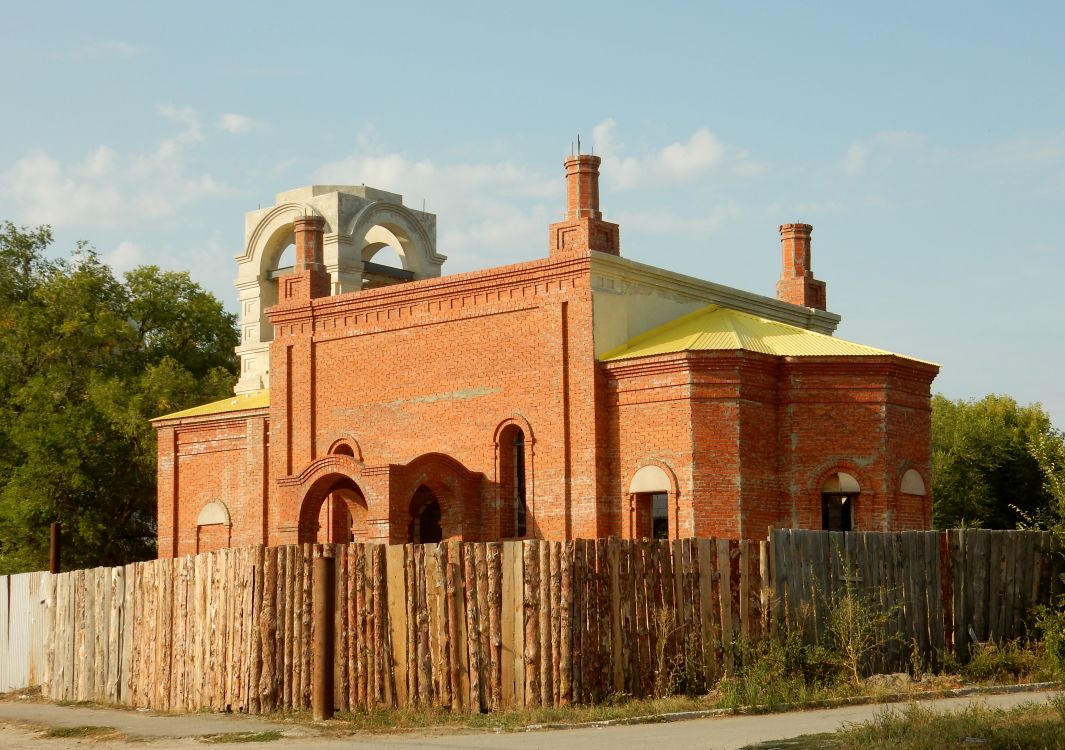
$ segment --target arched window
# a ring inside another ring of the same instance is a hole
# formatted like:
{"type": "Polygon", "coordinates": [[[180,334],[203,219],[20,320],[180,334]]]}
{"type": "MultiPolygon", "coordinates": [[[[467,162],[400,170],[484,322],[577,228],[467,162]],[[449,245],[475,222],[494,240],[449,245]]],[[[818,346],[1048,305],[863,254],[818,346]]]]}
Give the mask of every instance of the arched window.
{"type": "Polygon", "coordinates": [[[826,480],[821,487],[822,509],[822,529],[833,531],[849,531],[853,530],[854,512],[854,505],[860,493],[860,487],[856,479],[850,474],[843,472],[832,473],[826,480]]]}
{"type": "Polygon", "coordinates": [[[354,449],[348,443],[339,443],[331,452],[335,455],[343,455],[351,457],[355,456],[354,449]]]}
{"type": "Polygon", "coordinates": [[[197,516],[196,543],[196,553],[208,552],[228,547],[231,540],[231,519],[228,509],[224,503],[218,500],[214,500],[204,505],[197,516]]]}
{"type": "Polygon", "coordinates": [[[901,493],[906,494],[920,496],[926,495],[926,487],[923,479],[920,473],[913,469],[909,469],[903,475],[900,488],[901,493]]]}
{"type": "Polygon", "coordinates": [[[527,533],[527,493],[526,438],[523,430],[517,424],[510,424],[502,430],[499,436],[499,475],[501,504],[500,513],[500,538],[518,538],[525,537],[527,533]]]}

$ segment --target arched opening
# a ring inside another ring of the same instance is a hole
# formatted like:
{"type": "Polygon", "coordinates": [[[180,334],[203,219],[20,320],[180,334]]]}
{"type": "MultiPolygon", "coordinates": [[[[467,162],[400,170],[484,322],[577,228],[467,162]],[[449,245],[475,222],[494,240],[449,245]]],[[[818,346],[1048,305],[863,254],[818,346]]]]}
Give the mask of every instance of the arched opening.
{"type": "Polygon", "coordinates": [[[366,513],[366,501],[356,487],[341,486],[335,489],[326,497],[319,512],[319,526],[316,538],[317,543],[349,543],[367,537],[366,513]]]}
{"type": "Polygon", "coordinates": [[[499,455],[500,513],[500,538],[522,538],[527,535],[528,527],[526,438],[523,430],[516,424],[509,424],[500,432],[498,446],[499,455]]]}
{"type": "Polygon", "coordinates": [[[398,243],[391,239],[387,241],[370,242],[362,249],[363,271],[362,287],[366,289],[382,287],[413,280],[414,276],[413,272],[406,268],[403,254],[399,248],[398,243]]]}
{"type": "Polygon", "coordinates": [[[838,472],[830,475],[823,484],[821,489],[822,511],[822,529],[832,531],[853,531],[854,511],[854,505],[860,493],[860,486],[856,479],[850,474],[843,472],[838,472]]]}
{"type": "Polygon", "coordinates": [[[273,265],[272,273],[278,276],[289,273],[294,269],[296,257],[294,241],[291,241],[282,249],[278,256],[277,260],[273,265]]]}
{"type": "Polygon", "coordinates": [[[670,528],[676,525],[671,513],[669,500],[672,483],[667,472],[658,465],[648,465],[639,469],[630,481],[631,512],[630,525],[632,538],[670,539],[670,528]]]}
{"type": "Polygon", "coordinates": [[[926,495],[926,487],[923,479],[920,473],[914,469],[909,469],[903,475],[900,488],[901,493],[906,494],[920,496],[926,495]]]}
{"type": "Polygon", "coordinates": [[[260,342],[267,342],[273,339],[273,331],[272,327],[265,318],[265,310],[279,302],[279,278],[293,272],[295,265],[295,250],[294,237],[290,225],[287,229],[287,235],[276,240],[277,249],[272,253],[274,260],[267,262],[266,279],[261,288],[261,309],[264,315],[260,331],[260,342]]]}
{"type": "Polygon", "coordinates": [[[321,480],[308,494],[301,508],[298,538],[299,543],[347,543],[368,537],[367,512],[367,503],[363,494],[355,482],[344,475],[333,475],[331,479],[321,480]]]}
{"type": "Polygon", "coordinates": [[[232,528],[230,516],[227,507],[221,501],[215,500],[204,505],[197,516],[196,543],[196,553],[213,551],[230,546],[232,528]]]}
{"type": "Polygon", "coordinates": [[[428,486],[422,485],[415,491],[410,504],[410,522],[408,536],[411,543],[421,544],[430,543],[437,543],[443,540],[443,532],[441,524],[442,513],[439,501],[435,493],[428,486]]]}
{"type": "Polygon", "coordinates": [[[346,443],[340,443],[332,450],[332,454],[337,455],[343,455],[351,457],[355,457],[354,449],[346,443]]]}

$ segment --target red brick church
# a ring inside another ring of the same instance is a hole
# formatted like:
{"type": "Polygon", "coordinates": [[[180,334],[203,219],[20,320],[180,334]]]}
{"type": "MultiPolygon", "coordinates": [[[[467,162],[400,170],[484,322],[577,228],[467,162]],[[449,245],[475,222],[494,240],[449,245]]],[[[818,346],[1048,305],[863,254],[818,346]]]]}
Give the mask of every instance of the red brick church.
{"type": "Polygon", "coordinates": [[[811,275],[809,224],[780,226],[783,266],[776,300],[628,260],[621,255],[619,225],[604,221],[599,206],[599,157],[581,154],[565,160],[568,194],[565,218],[550,227],[547,258],[442,277],[435,216],[403,205],[401,196],[364,186],[311,186],[278,195],[277,205],[247,214],[245,248],[237,258],[242,338],[236,397],[158,418],[158,548],[161,558],[238,545],[360,540],[396,543],[460,539],[720,536],[763,539],[769,526],[894,531],[930,527],[930,386],[938,366],[832,337],[840,317],[826,310],[826,285],[811,275]],[[399,257],[399,266],[373,261],[387,247],[399,257]],[[285,266],[286,248],[295,245],[294,263],[285,266]]]}

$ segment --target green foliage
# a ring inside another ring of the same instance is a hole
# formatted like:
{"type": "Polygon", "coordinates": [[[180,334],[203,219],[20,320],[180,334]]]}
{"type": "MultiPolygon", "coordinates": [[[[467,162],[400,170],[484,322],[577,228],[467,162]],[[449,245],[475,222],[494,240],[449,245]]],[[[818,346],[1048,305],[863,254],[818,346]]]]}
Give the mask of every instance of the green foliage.
{"type": "Polygon", "coordinates": [[[978,401],[951,401],[938,394],[932,401],[932,472],[934,525],[939,529],[970,526],[1005,529],[1026,525],[1045,516],[1054,506],[1053,497],[1048,489],[1040,452],[1060,456],[1065,467],[1065,439],[1054,429],[1046,412],[1037,404],[1022,406],[1008,396],[990,395],[978,401]]]}
{"type": "Polygon", "coordinates": [[[843,679],[837,656],[826,648],[806,643],[801,628],[785,628],[778,638],[765,638],[758,641],[738,644],[738,669],[722,677],[717,684],[721,707],[733,708],[807,703],[845,695],[850,692],[850,685],[843,679]]]}
{"type": "Polygon", "coordinates": [[[999,644],[992,642],[980,642],[972,644],[968,661],[964,663],[950,662],[947,666],[968,681],[977,683],[1008,684],[1030,681],[1040,681],[1047,677],[1045,661],[1042,651],[1038,644],[1024,643],[1015,639],[999,644]]]}
{"type": "Polygon", "coordinates": [[[119,281],[88,245],[80,244],[70,259],[52,260],[45,254],[52,239],[48,227],[26,230],[5,222],[0,229],[0,574],[47,567],[48,525],[55,520],[64,524],[64,567],[111,565],[154,556],[156,441],[150,417],[228,396],[235,378],[235,318],[184,273],[163,272],[152,265],[135,269],[119,281]]]}
{"type": "Polygon", "coordinates": [[[855,688],[860,687],[863,673],[873,655],[882,651],[888,642],[887,629],[888,622],[896,616],[894,609],[881,607],[876,596],[849,583],[830,600],[828,609],[827,628],[832,641],[832,654],[855,688]]]}
{"type": "Polygon", "coordinates": [[[1036,613],[1036,627],[1042,638],[1047,660],[1047,665],[1057,680],[1065,680],[1065,596],[1060,596],[1054,604],[1037,607],[1036,613]]]}
{"type": "Polygon", "coordinates": [[[813,745],[804,745],[801,738],[795,742],[795,747],[828,747],[846,749],[874,750],[881,748],[896,750],[933,750],[970,746],[993,748],[1055,749],[1065,747],[1065,724],[1049,706],[1030,703],[1008,710],[996,709],[973,703],[961,711],[948,713],[914,703],[901,710],[885,709],[872,721],[848,726],[813,745]]]}
{"type": "Polygon", "coordinates": [[[1044,490],[1051,498],[1051,503],[1041,519],[1043,526],[1056,532],[1059,542],[1065,534],[1065,433],[1053,429],[1050,433],[1037,435],[1031,442],[1029,448],[1041,470],[1044,490]]]}

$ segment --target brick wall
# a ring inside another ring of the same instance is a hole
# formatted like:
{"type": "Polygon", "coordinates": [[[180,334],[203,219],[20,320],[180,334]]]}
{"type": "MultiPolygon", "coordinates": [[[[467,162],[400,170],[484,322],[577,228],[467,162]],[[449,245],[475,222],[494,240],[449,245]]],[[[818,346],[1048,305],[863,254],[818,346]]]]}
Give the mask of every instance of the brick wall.
{"type": "Polygon", "coordinates": [[[157,424],[159,437],[158,548],[160,557],[184,555],[216,548],[221,534],[227,537],[225,546],[239,546],[263,543],[266,478],[265,444],[266,416],[264,409],[239,413],[169,420],[157,424]],[[213,501],[223,502],[233,522],[231,530],[208,529],[201,534],[197,526],[197,518],[203,507],[213,501]]]}

